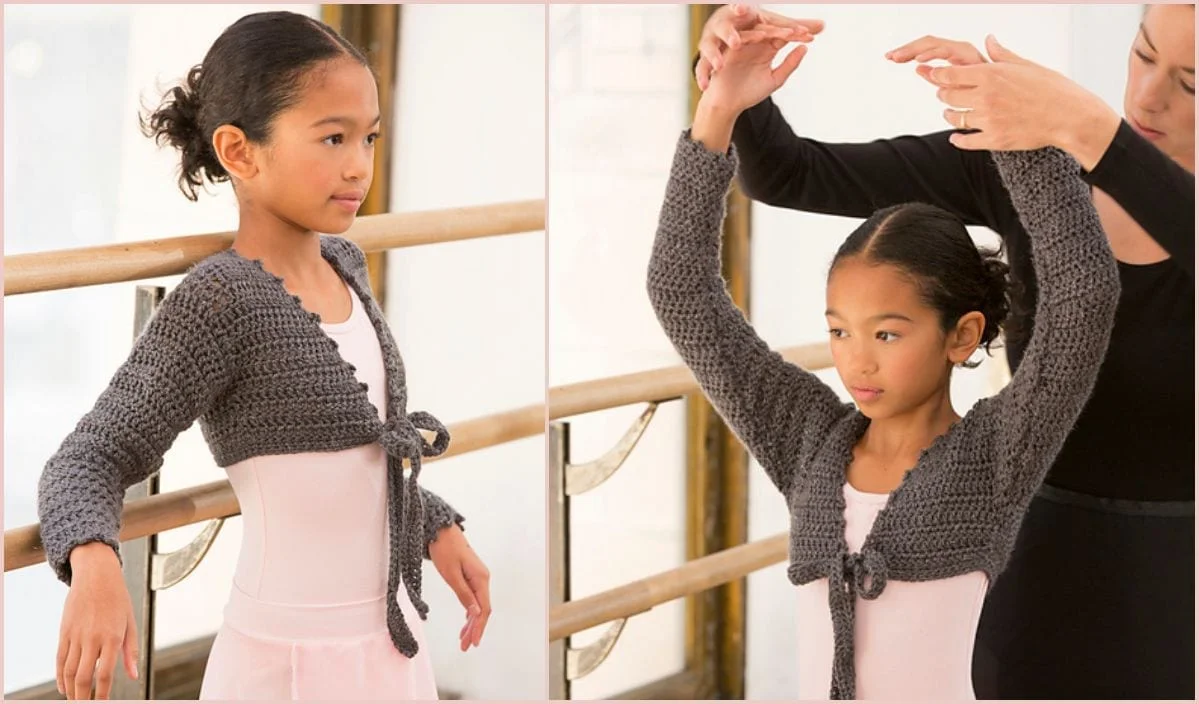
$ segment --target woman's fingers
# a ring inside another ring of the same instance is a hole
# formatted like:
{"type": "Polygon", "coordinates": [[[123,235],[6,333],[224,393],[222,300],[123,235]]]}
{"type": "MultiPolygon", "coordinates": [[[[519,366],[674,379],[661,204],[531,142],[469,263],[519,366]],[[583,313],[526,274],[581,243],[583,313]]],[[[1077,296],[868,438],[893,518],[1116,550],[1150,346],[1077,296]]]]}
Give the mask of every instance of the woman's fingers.
{"type": "Polygon", "coordinates": [[[939,59],[947,60],[952,63],[959,64],[986,63],[986,59],[977,48],[967,42],[959,41],[928,35],[885,53],[886,58],[897,63],[905,63],[914,60],[918,62],[939,59]]]}
{"type": "Polygon", "coordinates": [[[974,104],[977,97],[977,89],[946,88],[942,87],[937,89],[936,96],[938,100],[953,108],[966,109],[974,109],[978,106],[974,104]]]}
{"type": "Polygon", "coordinates": [[[916,73],[930,83],[939,87],[954,88],[972,88],[980,86],[987,75],[986,71],[990,66],[977,65],[963,66],[935,66],[921,65],[916,67],[916,73]]]}
{"type": "Polygon", "coordinates": [[[986,133],[981,131],[969,133],[957,132],[950,135],[949,140],[956,148],[964,150],[991,150],[995,148],[990,144],[986,133]]]}
{"type": "Polygon", "coordinates": [[[947,123],[957,130],[982,130],[983,126],[986,121],[985,116],[973,110],[957,110],[946,108],[943,112],[943,117],[947,123]]]}

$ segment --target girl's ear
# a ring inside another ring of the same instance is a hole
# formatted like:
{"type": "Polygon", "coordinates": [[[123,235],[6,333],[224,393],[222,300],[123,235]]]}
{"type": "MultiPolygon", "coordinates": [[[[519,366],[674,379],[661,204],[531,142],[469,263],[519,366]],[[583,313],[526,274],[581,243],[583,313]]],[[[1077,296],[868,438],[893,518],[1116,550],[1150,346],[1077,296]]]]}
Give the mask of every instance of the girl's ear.
{"type": "Polygon", "coordinates": [[[956,366],[967,361],[978,347],[985,327],[985,317],[981,312],[973,311],[963,315],[947,336],[947,355],[951,363],[956,366]]]}
{"type": "Polygon", "coordinates": [[[257,151],[241,129],[231,125],[226,124],[218,127],[213,134],[212,145],[217,158],[228,174],[236,180],[247,181],[257,174],[259,169],[256,159],[257,151]]]}

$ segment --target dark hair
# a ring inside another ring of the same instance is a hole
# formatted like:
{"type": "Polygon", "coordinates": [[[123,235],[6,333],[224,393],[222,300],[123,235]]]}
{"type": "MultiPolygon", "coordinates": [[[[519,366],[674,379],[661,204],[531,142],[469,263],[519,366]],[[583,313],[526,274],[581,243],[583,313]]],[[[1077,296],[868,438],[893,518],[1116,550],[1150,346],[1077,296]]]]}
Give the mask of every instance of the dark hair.
{"type": "Polygon", "coordinates": [[[246,15],[227,28],[215,41],[200,64],[191,68],[182,84],[167,91],[159,107],[147,116],[138,115],[143,133],[161,145],[166,142],[181,152],[179,187],[186,197],[194,201],[205,177],[211,184],[230,179],[212,148],[212,136],[219,126],[228,124],[241,129],[252,143],[267,142],[275,116],[296,103],[305,85],[306,74],[313,66],[341,57],[351,58],[370,68],[366,56],[327,25],[309,17],[291,12],[274,11],[246,15]]]}
{"type": "MultiPolygon", "coordinates": [[[[974,244],[961,221],[951,214],[937,207],[921,203],[907,203],[878,210],[849,236],[836,253],[830,271],[845,257],[862,256],[866,262],[896,266],[912,278],[925,302],[939,312],[942,329],[948,333],[963,315],[972,311],[980,311],[986,319],[980,345],[990,354],[992,343],[1007,326],[1010,303],[1008,265],[999,258],[1000,250],[980,249],[974,244]]],[[[980,364],[967,361],[962,365],[972,369],[980,364]]]]}

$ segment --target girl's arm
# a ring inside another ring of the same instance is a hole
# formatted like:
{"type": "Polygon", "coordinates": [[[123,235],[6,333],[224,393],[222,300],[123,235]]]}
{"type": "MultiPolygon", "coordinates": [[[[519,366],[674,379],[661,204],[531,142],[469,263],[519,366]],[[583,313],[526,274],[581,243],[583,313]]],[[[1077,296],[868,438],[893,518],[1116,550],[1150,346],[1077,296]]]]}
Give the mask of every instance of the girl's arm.
{"type": "Polygon", "coordinates": [[[1003,190],[985,153],[959,150],[947,140],[952,130],[917,136],[904,136],[857,143],[828,143],[796,136],[772,98],[768,98],[739,114],[732,133],[738,156],[740,182],[749,197],[770,205],[809,212],[867,219],[876,209],[907,202],[926,202],[952,213],[968,225],[983,225],[1003,234],[1003,217],[1010,213],[1003,190]]]}
{"type": "Polygon", "coordinates": [[[761,340],[728,295],[720,270],[721,229],[727,192],[736,167],[736,153],[717,153],[692,140],[689,131],[679,138],[648,270],[648,294],[662,327],[712,403],[780,490],[788,494],[797,461],[845,409],[835,393],[813,375],[786,361],[761,340]]]}
{"type": "Polygon", "coordinates": [[[79,422],[45,466],[38,484],[38,509],[41,537],[48,562],[62,582],[71,583],[70,553],[76,546],[97,541],[108,544],[120,556],[118,537],[125,489],[157,471],[178,434],[190,426],[231,382],[230,366],[218,336],[220,312],[228,310],[229,298],[189,276],[169,294],[92,408],[79,422]]]}
{"type": "Polygon", "coordinates": [[[991,400],[998,430],[998,498],[1006,508],[1013,509],[1026,505],[1052,463],[1090,395],[1107,349],[1120,289],[1118,270],[1086,185],[1079,177],[1078,162],[1062,151],[1053,147],[1023,152],[993,152],[993,157],[1013,204],[1030,235],[1034,265],[1039,287],[1034,328],[1023,360],[1008,386],[991,400]]]}
{"type": "Polygon", "coordinates": [[[1122,121],[1113,139],[1094,168],[1083,176],[1084,180],[1108,194],[1162,247],[1171,255],[1172,260],[1193,278],[1195,253],[1195,175],[1187,171],[1138,133],[1126,121],[1122,121]]]}

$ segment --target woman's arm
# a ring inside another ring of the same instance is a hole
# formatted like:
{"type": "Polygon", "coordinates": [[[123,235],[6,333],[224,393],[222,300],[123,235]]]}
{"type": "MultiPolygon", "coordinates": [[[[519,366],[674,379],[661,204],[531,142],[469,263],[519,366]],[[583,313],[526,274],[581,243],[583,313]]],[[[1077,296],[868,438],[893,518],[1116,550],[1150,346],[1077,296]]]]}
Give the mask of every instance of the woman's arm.
{"type": "Polygon", "coordinates": [[[998,231],[1005,197],[987,155],[961,151],[948,142],[950,131],[856,143],[828,143],[797,136],[771,98],[767,98],[739,115],[732,136],[740,159],[739,174],[743,188],[751,198],[775,206],[816,213],[865,218],[880,208],[907,202],[924,202],[939,206],[970,225],[984,225],[998,231]]]}
{"type": "Polygon", "coordinates": [[[105,390],[48,461],[39,480],[38,503],[41,537],[48,562],[62,582],[72,583],[70,553],[75,546],[97,541],[108,544],[119,555],[119,531],[125,489],[160,469],[164,455],[180,432],[189,427],[230,383],[231,368],[219,339],[217,319],[230,303],[215,285],[203,286],[198,279],[187,278],[168,295],[105,390]]]}
{"type": "MultiPolygon", "coordinates": [[[[937,97],[950,108],[969,108],[968,125],[980,131],[953,137],[957,147],[968,150],[997,151],[1031,150],[1047,146],[1058,147],[1073,156],[1086,172],[1082,178],[1107,193],[1147,231],[1191,276],[1194,272],[1194,176],[1137,133],[1105,101],[1066,76],[1019,56],[989,36],[985,46],[993,61],[946,67],[919,66],[918,73],[938,88],[937,97]]],[[[957,121],[957,113],[947,113],[946,120],[957,121]]]]}
{"type": "Polygon", "coordinates": [[[1008,385],[990,401],[998,429],[999,467],[997,496],[1006,509],[1025,506],[1055,458],[1093,389],[1111,335],[1120,286],[1116,264],[1076,161],[1058,148],[1044,148],[1033,151],[993,153],[993,157],[1013,204],[1030,235],[1034,267],[1039,285],[1034,328],[1022,362],[1008,385]]]}
{"type": "Polygon", "coordinates": [[[825,431],[846,408],[832,391],[813,375],[784,360],[762,340],[730,298],[720,271],[721,229],[727,192],[737,164],[735,154],[713,152],[684,133],[679,139],[648,270],[648,295],[664,330],[714,406],[781,491],[788,494],[795,466],[808,448],[816,446],[825,431]]]}
{"type": "Polygon", "coordinates": [[[1189,275],[1194,276],[1195,243],[1195,177],[1134,130],[1126,121],[1121,120],[1114,137],[1093,169],[1083,175],[1084,180],[1110,195],[1189,275]]]}

